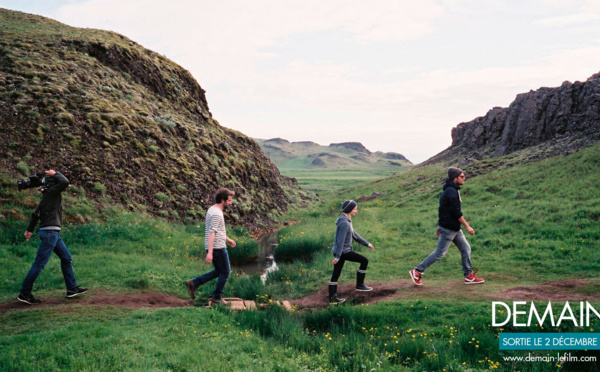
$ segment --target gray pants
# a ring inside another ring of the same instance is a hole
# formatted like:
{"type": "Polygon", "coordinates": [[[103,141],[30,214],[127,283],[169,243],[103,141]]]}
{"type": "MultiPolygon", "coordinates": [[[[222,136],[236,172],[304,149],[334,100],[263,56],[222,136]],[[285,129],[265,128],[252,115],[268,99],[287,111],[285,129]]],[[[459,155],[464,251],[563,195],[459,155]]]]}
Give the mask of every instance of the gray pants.
{"type": "Polygon", "coordinates": [[[472,271],[471,260],[471,248],[464,235],[462,230],[456,231],[450,230],[442,227],[438,227],[440,235],[436,249],[422,262],[414,269],[422,273],[431,265],[445,256],[452,241],[455,244],[461,253],[463,273],[466,278],[472,271]]]}

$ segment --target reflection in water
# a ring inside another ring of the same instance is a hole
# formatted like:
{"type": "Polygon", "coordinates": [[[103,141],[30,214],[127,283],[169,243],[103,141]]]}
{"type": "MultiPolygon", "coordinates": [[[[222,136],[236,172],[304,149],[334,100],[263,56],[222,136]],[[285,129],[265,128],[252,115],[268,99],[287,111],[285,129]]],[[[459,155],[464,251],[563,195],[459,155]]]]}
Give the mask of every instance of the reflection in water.
{"type": "Polygon", "coordinates": [[[260,248],[258,262],[259,267],[260,275],[263,285],[266,284],[267,274],[279,270],[274,258],[274,252],[278,245],[278,231],[273,232],[264,236],[260,239],[258,243],[260,248]]]}

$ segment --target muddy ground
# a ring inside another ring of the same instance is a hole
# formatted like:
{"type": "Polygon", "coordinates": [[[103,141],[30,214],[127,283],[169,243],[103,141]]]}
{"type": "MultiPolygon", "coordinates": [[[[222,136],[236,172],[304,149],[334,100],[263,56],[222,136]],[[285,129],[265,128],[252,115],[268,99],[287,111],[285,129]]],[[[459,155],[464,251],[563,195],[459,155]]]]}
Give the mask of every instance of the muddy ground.
{"type": "MultiPolygon", "coordinates": [[[[422,294],[429,299],[442,299],[452,296],[462,295],[470,297],[474,300],[481,299],[536,301],[600,301],[600,293],[585,289],[597,282],[592,280],[578,279],[548,282],[529,286],[512,287],[488,294],[478,293],[477,288],[485,284],[481,284],[465,286],[462,282],[452,282],[442,287],[426,286],[416,286],[409,280],[389,283],[369,283],[374,289],[369,292],[359,292],[354,290],[354,284],[346,284],[338,287],[338,296],[343,297],[352,304],[371,304],[391,299],[400,299],[422,294]]],[[[328,288],[324,287],[317,292],[310,295],[293,301],[293,304],[301,308],[324,308],[328,306],[328,288]]]]}
{"type": "Polygon", "coordinates": [[[88,293],[72,298],[61,297],[59,298],[41,298],[42,302],[40,304],[32,305],[27,304],[17,301],[17,300],[0,304],[0,311],[4,311],[16,309],[28,309],[42,307],[67,305],[86,306],[110,306],[130,308],[134,309],[146,307],[152,308],[169,307],[178,307],[193,306],[192,300],[180,298],[170,294],[160,293],[145,293],[123,294],[107,294],[102,291],[95,292],[91,289],[88,293]]]}
{"type": "MultiPolygon", "coordinates": [[[[368,292],[355,292],[353,283],[343,285],[338,288],[338,296],[346,298],[349,304],[371,304],[392,299],[408,298],[420,294],[429,299],[441,299],[458,294],[466,294],[474,300],[488,299],[493,300],[554,301],[562,302],[567,301],[600,301],[600,294],[595,288],[598,281],[582,279],[571,279],[573,280],[556,281],[524,286],[513,287],[490,293],[481,294],[475,289],[481,285],[466,286],[460,282],[454,282],[442,287],[429,286],[425,285],[418,287],[408,280],[388,283],[369,283],[375,290],[368,292]]],[[[180,307],[193,306],[194,302],[189,299],[183,299],[170,294],[158,293],[110,294],[101,291],[91,290],[87,293],[71,299],[65,297],[57,298],[42,298],[42,303],[35,305],[24,304],[16,300],[0,304],[0,311],[69,305],[86,306],[113,306],[131,308],[141,308],[180,307]]],[[[291,301],[296,306],[300,309],[307,308],[324,308],[328,306],[328,288],[325,286],[318,291],[308,296],[291,301]]]]}

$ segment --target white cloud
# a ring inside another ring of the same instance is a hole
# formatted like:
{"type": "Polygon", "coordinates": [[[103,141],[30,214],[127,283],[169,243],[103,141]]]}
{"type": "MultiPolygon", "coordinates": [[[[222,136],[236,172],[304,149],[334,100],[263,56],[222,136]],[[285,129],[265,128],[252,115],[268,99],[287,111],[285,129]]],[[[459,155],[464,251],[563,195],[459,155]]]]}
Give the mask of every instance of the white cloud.
{"type": "Polygon", "coordinates": [[[353,38],[362,42],[401,40],[416,38],[430,31],[434,20],[441,15],[443,9],[432,0],[419,1],[374,2],[334,0],[330,1],[311,0],[299,1],[238,0],[222,2],[194,1],[130,0],[90,0],[85,2],[64,5],[53,14],[60,20],[72,25],[109,29],[122,33],[146,45],[159,46],[162,51],[201,76],[203,81],[214,82],[235,82],[252,74],[252,61],[266,57],[260,50],[273,45],[291,35],[336,30],[347,32],[353,38]]]}
{"type": "Polygon", "coordinates": [[[585,25],[596,22],[600,21],[600,14],[594,13],[579,13],[575,14],[571,14],[563,16],[559,16],[548,18],[542,19],[535,22],[537,24],[552,27],[559,27],[578,26],[585,25]]]}

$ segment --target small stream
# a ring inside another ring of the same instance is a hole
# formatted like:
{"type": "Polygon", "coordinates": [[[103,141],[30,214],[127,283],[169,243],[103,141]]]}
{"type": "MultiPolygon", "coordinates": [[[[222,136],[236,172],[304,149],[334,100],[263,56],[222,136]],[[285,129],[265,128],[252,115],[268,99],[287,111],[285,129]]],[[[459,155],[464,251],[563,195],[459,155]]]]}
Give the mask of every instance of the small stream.
{"type": "Polygon", "coordinates": [[[264,236],[258,241],[260,249],[259,252],[258,263],[260,275],[261,280],[264,286],[266,284],[267,276],[270,273],[279,270],[274,258],[275,249],[277,248],[278,244],[278,230],[271,233],[264,236]]]}
{"type": "Polygon", "coordinates": [[[259,275],[263,284],[266,284],[268,274],[278,270],[278,267],[273,256],[278,245],[278,231],[274,231],[263,236],[258,240],[259,250],[257,261],[252,263],[236,266],[235,269],[250,275],[259,275]]]}

